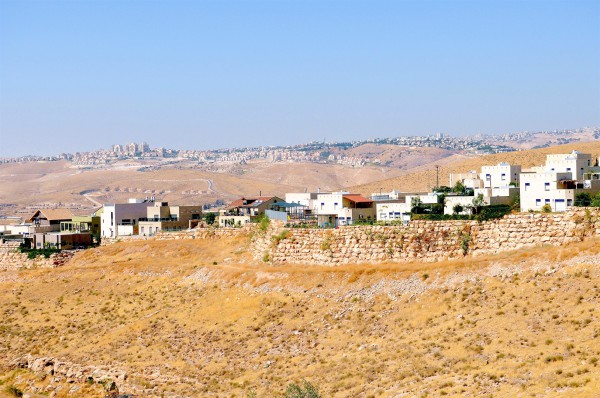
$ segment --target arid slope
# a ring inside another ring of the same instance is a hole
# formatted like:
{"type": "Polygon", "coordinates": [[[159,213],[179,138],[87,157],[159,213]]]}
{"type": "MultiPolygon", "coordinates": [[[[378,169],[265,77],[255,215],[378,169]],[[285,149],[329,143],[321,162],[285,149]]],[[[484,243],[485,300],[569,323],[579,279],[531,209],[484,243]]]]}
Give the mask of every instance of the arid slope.
{"type": "Polygon", "coordinates": [[[251,262],[247,250],[250,240],[242,237],[234,239],[123,242],[78,254],[70,264],[58,269],[17,271],[0,273],[0,310],[3,316],[0,332],[1,391],[51,385],[51,380],[11,369],[8,362],[21,355],[49,356],[84,365],[107,365],[127,371],[130,376],[120,392],[133,392],[146,396],[246,397],[251,390],[259,397],[279,397],[288,383],[305,379],[318,386],[324,397],[485,396],[592,397],[600,388],[600,328],[598,302],[600,298],[600,241],[592,240],[559,248],[543,248],[445,263],[332,267],[272,266],[251,262]]]}

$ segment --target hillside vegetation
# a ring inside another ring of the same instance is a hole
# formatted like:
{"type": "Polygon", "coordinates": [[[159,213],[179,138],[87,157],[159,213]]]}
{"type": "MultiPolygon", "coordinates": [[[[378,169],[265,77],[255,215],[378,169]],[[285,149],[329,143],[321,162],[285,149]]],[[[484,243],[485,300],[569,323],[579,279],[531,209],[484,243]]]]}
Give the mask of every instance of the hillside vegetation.
{"type": "Polygon", "coordinates": [[[0,276],[0,364],[0,396],[15,396],[15,391],[54,391],[59,396],[103,396],[103,389],[94,384],[83,384],[75,395],[67,393],[75,385],[8,366],[14,359],[24,355],[53,357],[83,365],[107,365],[127,372],[129,378],[118,389],[143,396],[202,397],[281,397],[288,383],[306,380],[318,387],[323,397],[480,396],[592,397],[600,390],[600,329],[598,301],[600,297],[600,240],[591,240],[563,247],[545,247],[493,256],[427,264],[352,265],[341,267],[299,266],[271,266],[252,262],[248,253],[249,237],[226,239],[123,242],[82,252],[63,268],[3,272],[0,276]]]}
{"type": "Polygon", "coordinates": [[[357,184],[347,187],[348,191],[360,193],[368,195],[381,189],[388,192],[394,189],[407,192],[416,191],[429,191],[436,185],[436,171],[434,164],[439,165],[439,185],[449,185],[449,173],[463,173],[472,170],[481,171],[481,167],[487,165],[496,165],[501,162],[521,165],[523,169],[543,165],[546,159],[546,155],[551,154],[569,153],[574,150],[586,153],[591,153],[594,159],[600,158],[600,140],[582,143],[574,143],[544,148],[472,157],[467,157],[460,155],[454,155],[426,165],[418,167],[410,171],[402,172],[400,176],[364,184],[357,184]]]}

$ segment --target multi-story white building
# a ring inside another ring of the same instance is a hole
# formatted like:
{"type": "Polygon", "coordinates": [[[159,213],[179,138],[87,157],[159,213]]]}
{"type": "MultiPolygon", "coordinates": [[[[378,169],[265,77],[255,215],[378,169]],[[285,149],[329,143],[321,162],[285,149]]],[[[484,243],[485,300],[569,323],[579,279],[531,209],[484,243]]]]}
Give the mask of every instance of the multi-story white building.
{"type": "Polygon", "coordinates": [[[574,151],[569,154],[555,154],[547,155],[546,165],[539,167],[534,167],[531,172],[520,173],[520,195],[521,211],[538,211],[548,204],[553,211],[564,211],[574,205],[576,195],[580,193],[587,193],[593,196],[600,191],[600,180],[596,179],[584,180],[584,175],[595,175],[587,171],[595,169],[592,165],[592,158],[590,154],[584,154],[574,151]]]}
{"type": "Polygon", "coordinates": [[[148,207],[154,207],[154,202],[145,200],[135,199],[129,199],[129,203],[111,204],[104,204],[101,216],[101,236],[104,238],[114,238],[120,236],[124,236],[137,234],[137,227],[139,218],[147,218],[148,207]]]}
{"type": "Polygon", "coordinates": [[[575,180],[583,180],[584,174],[589,169],[592,167],[592,158],[591,154],[584,154],[574,150],[571,154],[551,154],[547,155],[546,164],[544,170],[550,172],[568,172],[572,174],[570,179],[575,180]]]}
{"type": "MultiPolygon", "coordinates": [[[[480,178],[483,182],[483,186],[480,188],[496,188],[509,186],[512,182],[515,186],[519,184],[519,175],[521,172],[521,165],[512,165],[506,162],[502,162],[494,166],[482,166],[480,178]]],[[[473,188],[479,188],[478,186],[473,188]]]]}

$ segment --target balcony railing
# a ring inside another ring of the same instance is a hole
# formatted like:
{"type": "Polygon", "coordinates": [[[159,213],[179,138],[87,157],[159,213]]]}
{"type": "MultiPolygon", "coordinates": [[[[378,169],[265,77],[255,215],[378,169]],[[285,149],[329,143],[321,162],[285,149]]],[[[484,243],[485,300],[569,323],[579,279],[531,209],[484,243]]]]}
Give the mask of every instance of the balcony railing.
{"type": "Polygon", "coordinates": [[[140,217],[139,222],[147,221],[148,222],[171,222],[178,221],[180,220],[176,217],[171,217],[167,218],[141,218],[140,217]]]}

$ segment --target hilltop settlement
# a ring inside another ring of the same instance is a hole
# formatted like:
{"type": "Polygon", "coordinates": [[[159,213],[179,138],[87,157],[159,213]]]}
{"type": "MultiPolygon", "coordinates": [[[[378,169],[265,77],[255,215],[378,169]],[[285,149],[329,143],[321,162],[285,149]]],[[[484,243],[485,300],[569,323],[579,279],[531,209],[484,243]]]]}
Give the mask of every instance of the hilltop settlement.
{"type": "Polygon", "coordinates": [[[259,195],[245,196],[219,208],[211,208],[204,206],[174,205],[149,197],[142,199],[131,199],[126,203],[113,203],[104,205],[89,215],[73,215],[69,209],[40,209],[26,219],[5,218],[0,226],[0,235],[3,244],[18,244],[24,250],[72,249],[83,248],[124,237],[149,237],[164,231],[179,231],[208,226],[221,227],[241,227],[265,218],[277,220],[296,228],[334,228],[353,225],[392,224],[406,224],[415,219],[443,220],[448,219],[482,219],[499,218],[510,212],[562,212],[575,206],[600,206],[600,167],[591,154],[574,151],[568,154],[548,154],[545,164],[524,171],[520,166],[502,162],[496,165],[483,166],[479,171],[472,170],[450,175],[450,186],[437,186],[430,192],[403,192],[396,190],[389,192],[374,192],[368,197],[349,192],[289,192],[284,197],[259,195]]]}

